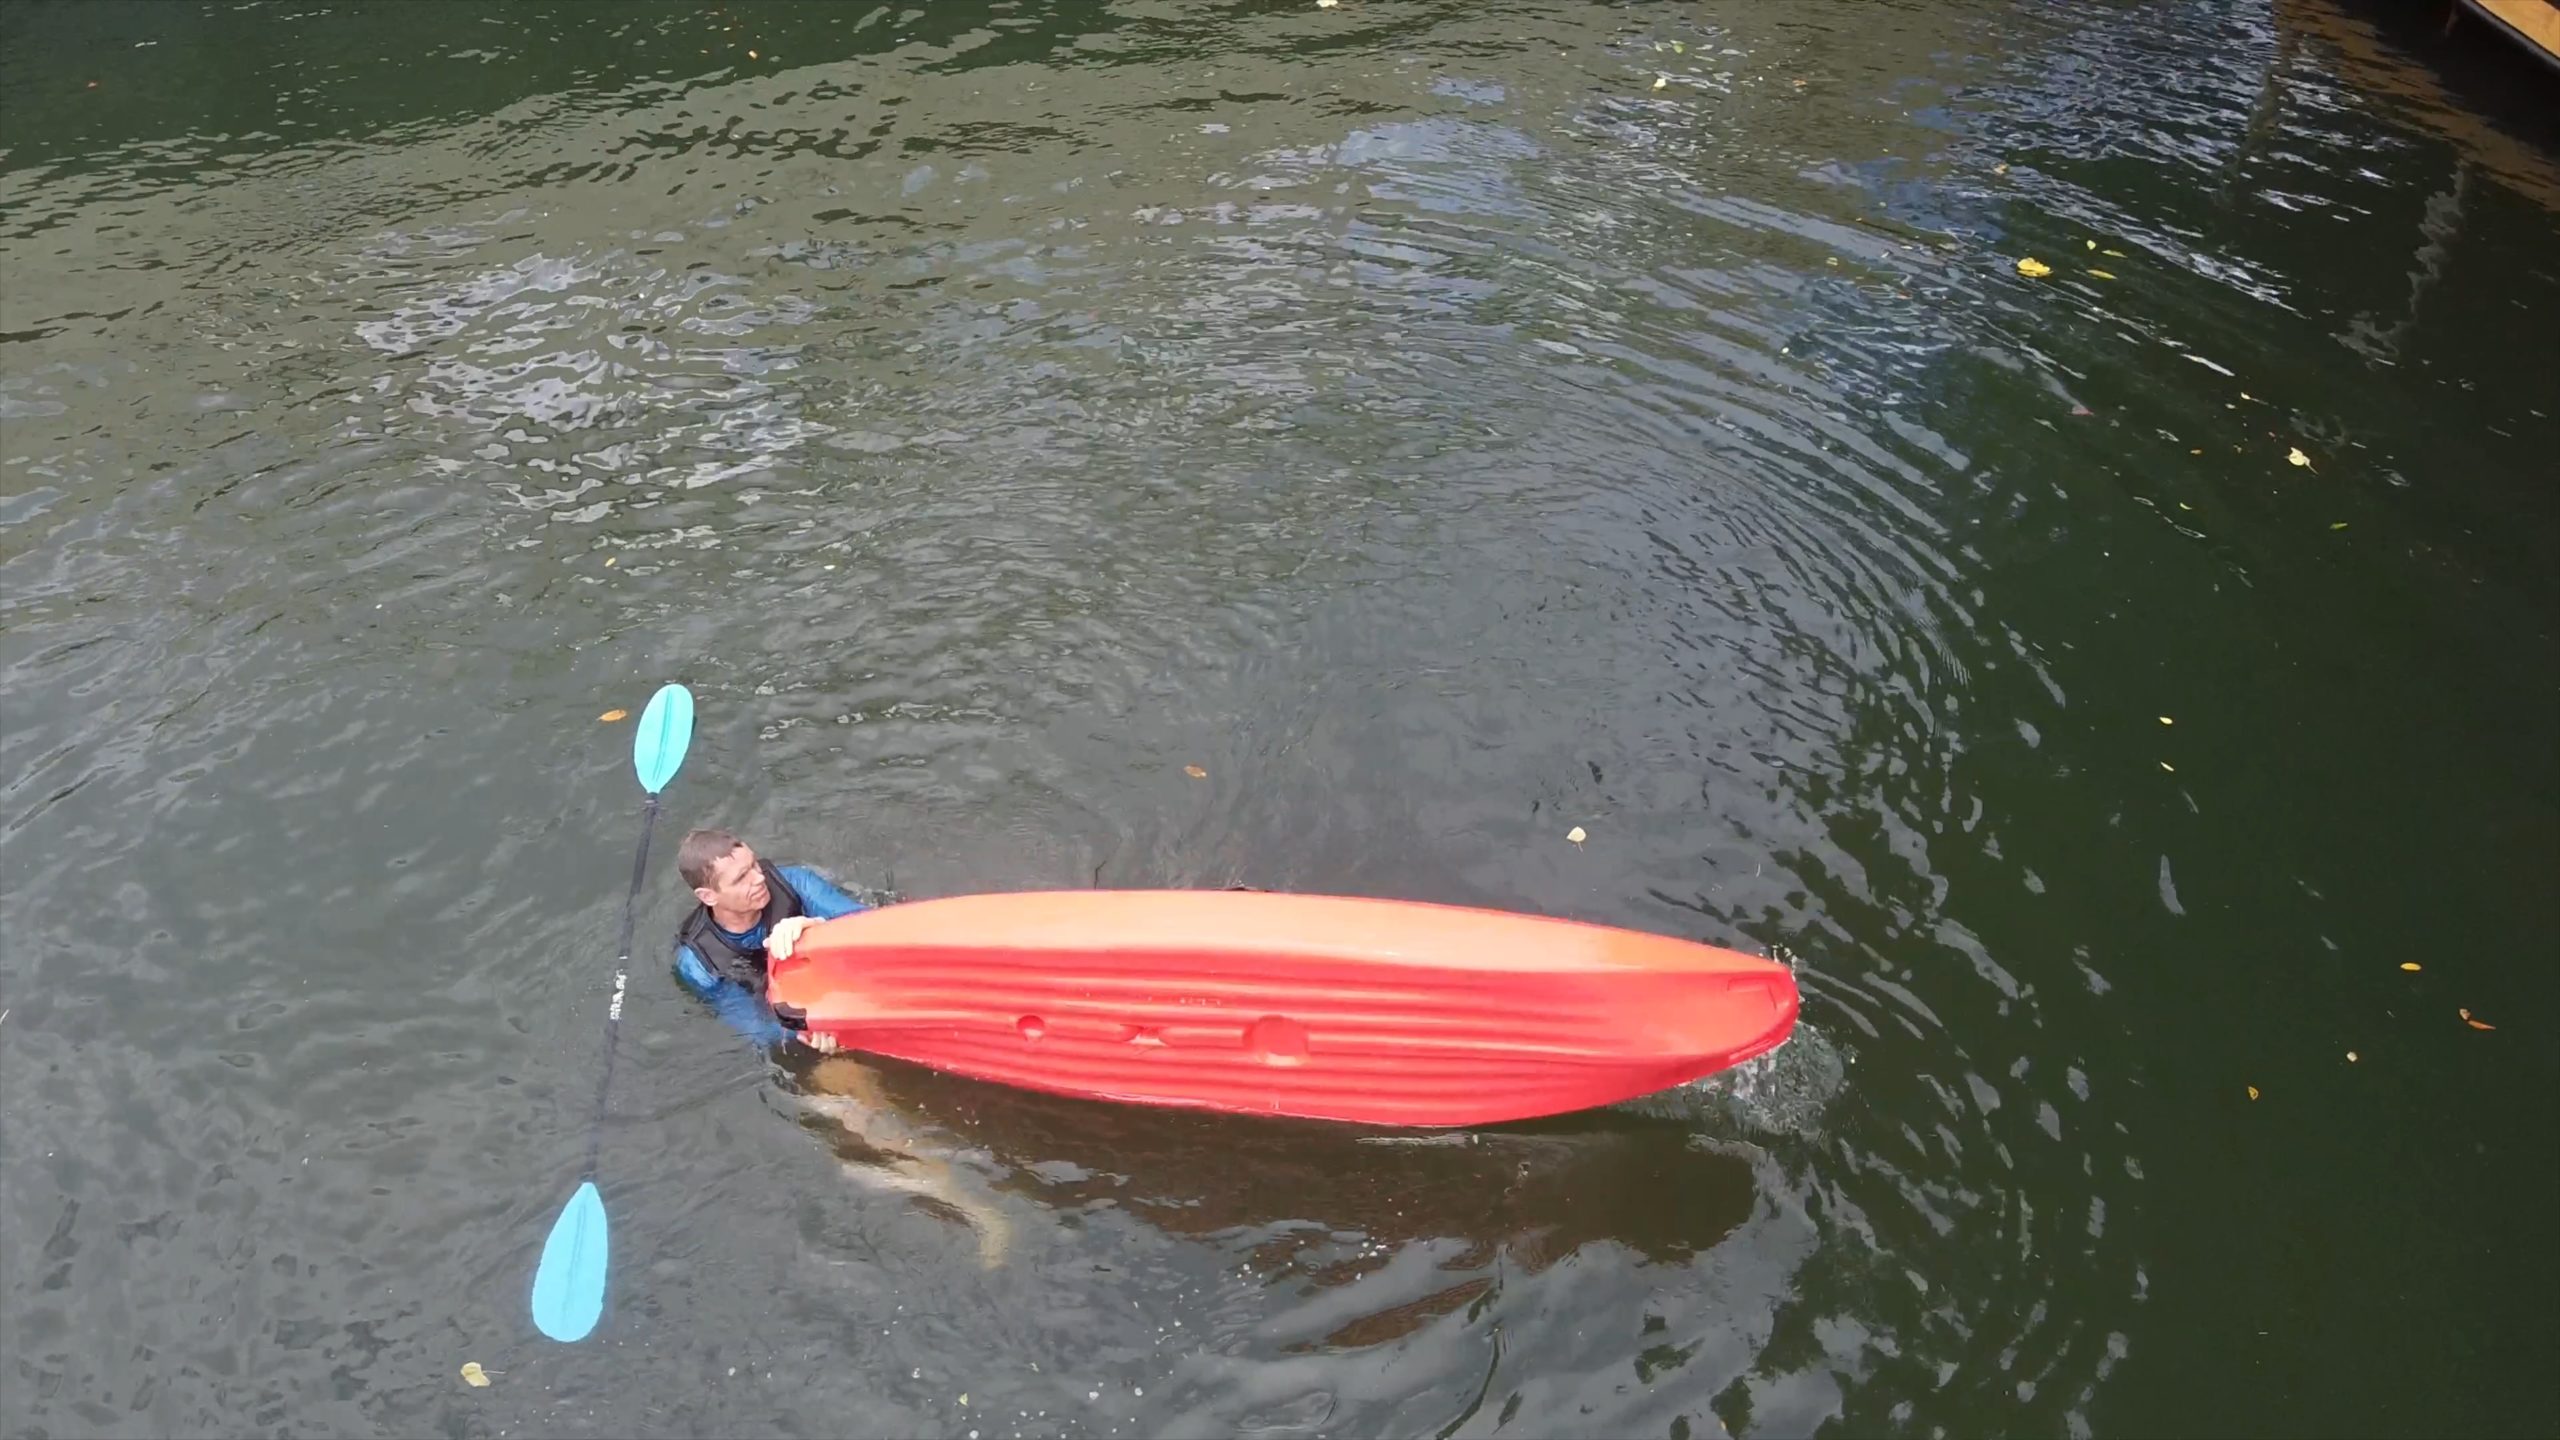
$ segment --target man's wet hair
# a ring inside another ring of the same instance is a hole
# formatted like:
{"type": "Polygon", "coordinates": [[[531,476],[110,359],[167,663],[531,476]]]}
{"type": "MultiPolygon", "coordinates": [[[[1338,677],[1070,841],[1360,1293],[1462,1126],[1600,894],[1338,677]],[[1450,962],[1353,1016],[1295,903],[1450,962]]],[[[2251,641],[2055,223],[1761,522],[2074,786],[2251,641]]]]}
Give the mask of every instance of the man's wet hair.
{"type": "Polygon", "coordinates": [[[680,844],[676,856],[679,874],[689,888],[702,888],[708,884],[713,866],[744,843],[732,832],[724,828],[704,827],[689,831],[680,844]]]}

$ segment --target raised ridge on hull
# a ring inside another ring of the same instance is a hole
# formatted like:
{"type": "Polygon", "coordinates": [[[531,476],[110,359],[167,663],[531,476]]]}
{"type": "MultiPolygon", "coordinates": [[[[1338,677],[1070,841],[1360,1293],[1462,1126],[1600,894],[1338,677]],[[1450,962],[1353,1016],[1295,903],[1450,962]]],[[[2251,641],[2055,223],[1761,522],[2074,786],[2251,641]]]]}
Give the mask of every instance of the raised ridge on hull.
{"type": "Polygon", "coordinates": [[[1799,1002],[1791,973],[1775,962],[1682,940],[1585,923],[1412,902],[1231,891],[1053,891],[956,897],[888,906],[810,927],[789,959],[771,966],[769,997],[786,1016],[842,1046],[1024,1088],[1145,1104],[1407,1126],[1468,1125],[1529,1118],[1628,1099],[1721,1070],[1774,1048],[1791,1032],[1799,1002]]]}

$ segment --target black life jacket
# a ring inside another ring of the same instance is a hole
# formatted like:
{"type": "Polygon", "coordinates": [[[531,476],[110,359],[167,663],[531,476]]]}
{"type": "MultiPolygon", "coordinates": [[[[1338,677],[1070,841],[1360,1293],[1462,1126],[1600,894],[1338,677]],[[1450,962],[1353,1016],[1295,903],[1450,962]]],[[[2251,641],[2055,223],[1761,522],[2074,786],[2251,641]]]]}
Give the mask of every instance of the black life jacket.
{"type": "MultiPolygon", "coordinates": [[[[767,955],[761,944],[750,951],[737,947],[714,920],[708,907],[698,904],[677,931],[677,943],[691,948],[704,964],[721,977],[744,985],[760,997],[764,993],[767,955]]],[[[804,913],[795,892],[772,863],[759,858],[758,865],[768,884],[769,900],[760,918],[767,933],[780,921],[804,913]]]]}

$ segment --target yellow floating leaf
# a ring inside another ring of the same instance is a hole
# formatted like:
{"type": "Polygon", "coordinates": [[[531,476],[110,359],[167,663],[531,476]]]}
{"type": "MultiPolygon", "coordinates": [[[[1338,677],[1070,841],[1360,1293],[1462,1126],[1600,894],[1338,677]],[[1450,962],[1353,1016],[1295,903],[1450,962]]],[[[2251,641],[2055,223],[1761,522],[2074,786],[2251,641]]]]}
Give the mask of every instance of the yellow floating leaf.
{"type": "Polygon", "coordinates": [[[750,59],[755,60],[761,58],[757,51],[751,50],[747,52],[750,59]]]}
{"type": "Polygon", "coordinates": [[[2458,1008],[2458,1015],[2466,1021],[2472,1019],[2471,1012],[2466,1008],[2458,1008]]]}
{"type": "Polygon", "coordinates": [[[2333,522],[2329,528],[2333,531],[2339,531],[2348,528],[2348,522],[2333,522]]]}
{"type": "Polygon", "coordinates": [[[2019,273],[2030,278],[2041,278],[2052,274],[2051,267],[2032,257],[2024,257],[2017,262],[2016,267],[2019,273]]]}
{"type": "Polygon", "coordinates": [[[2357,1062],[2359,1058],[2357,1052],[2351,1050],[2346,1052],[2346,1059],[2351,1063],[2357,1062]]]}
{"type": "Polygon", "coordinates": [[[1587,833],[1581,826],[1576,826],[1569,831],[1566,838],[1577,845],[1583,843],[1587,838],[1587,833]]]}
{"type": "Polygon", "coordinates": [[[460,1367],[460,1377],[469,1385],[475,1388],[486,1388],[491,1382],[489,1377],[478,1362],[467,1362],[460,1367]]]}
{"type": "Polygon", "coordinates": [[[2297,467],[2312,468],[2312,462],[2309,456],[2298,447],[2289,448],[2287,458],[2289,463],[2297,467]]]}
{"type": "Polygon", "coordinates": [[[616,565],[618,561],[618,557],[608,557],[604,563],[608,567],[612,567],[616,565]]]}
{"type": "Polygon", "coordinates": [[[2086,272],[2093,277],[2112,281],[2118,277],[2107,271],[2093,268],[2086,272]]]}
{"type": "Polygon", "coordinates": [[[629,713],[626,709],[616,708],[602,713],[598,718],[601,723],[613,723],[627,718],[629,713]]]}
{"type": "Polygon", "coordinates": [[[2004,162],[1995,165],[1993,173],[1996,175],[2006,175],[2010,168],[2008,164],[2004,162]]]}
{"type": "Polygon", "coordinates": [[[2417,962],[2402,962],[2399,968],[2406,972],[2418,972],[2422,970],[2421,964],[2417,962]]]}
{"type": "Polygon", "coordinates": [[[1202,767],[1196,764],[1187,764],[1184,768],[1186,775],[1195,779],[1206,779],[1207,771],[1202,767]]]}
{"type": "Polygon", "coordinates": [[[1670,82],[1668,75],[1658,76],[1651,88],[1657,91],[1667,87],[1670,82]]]}
{"type": "Polygon", "coordinates": [[[2165,715],[2157,717],[2159,722],[2165,726],[2173,725],[2175,720],[2165,715]]]}
{"type": "Polygon", "coordinates": [[[2087,248],[2091,250],[2098,249],[2093,240],[2083,241],[2087,248]]]}
{"type": "Polygon", "coordinates": [[[969,1403],[969,1397],[967,1393],[963,1391],[958,1397],[958,1404],[965,1408],[969,1403]]]}
{"type": "Polygon", "coordinates": [[[2260,1098],[2260,1092],[2257,1086],[2251,1085],[2246,1087],[2247,1093],[2249,1098],[2254,1101],[2260,1098]]]}
{"type": "Polygon", "coordinates": [[[1677,40],[1670,41],[1670,49],[1676,54],[1685,54],[1685,49],[1684,43],[1677,40]]]}
{"type": "Polygon", "coordinates": [[[2099,252],[2103,255],[2114,258],[2127,258],[2124,252],[2119,251],[2112,249],[2104,249],[2099,252]]]}
{"type": "Polygon", "coordinates": [[[2164,772],[2175,773],[2174,768],[2169,762],[2163,761],[2159,764],[2164,772]]]}

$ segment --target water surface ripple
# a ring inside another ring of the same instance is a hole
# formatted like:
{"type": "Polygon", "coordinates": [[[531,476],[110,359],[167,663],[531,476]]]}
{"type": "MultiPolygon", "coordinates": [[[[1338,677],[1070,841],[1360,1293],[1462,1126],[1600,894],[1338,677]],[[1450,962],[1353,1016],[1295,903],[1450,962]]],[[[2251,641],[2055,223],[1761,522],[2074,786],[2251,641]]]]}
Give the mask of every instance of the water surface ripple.
{"type": "Polygon", "coordinates": [[[1111,6],[24,8],[3,20],[0,804],[10,941],[0,962],[0,1429],[12,1434],[1759,1435],[2546,1426],[2548,1138],[2451,1134],[2468,1096],[2554,1094],[2550,1050],[2449,1017],[2549,1015],[2560,917],[2551,368],[2500,361],[2560,319],[2560,173],[2545,150],[2452,108],[2359,20],[2315,4],[2194,4],[2099,15],[1981,0],[1843,9],[1423,3],[1111,6]],[[635,801],[609,710],[679,677],[704,725],[660,834],[719,821],[873,892],[1235,883],[1496,905],[1692,936],[1788,959],[1807,1001],[1796,1041],[1766,1062],[1627,1109],[1446,1138],[1137,1114],[890,1071],[886,1128],[849,1138],[828,1073],[756,1056],[640,960],[604,1149],[615,1289],[595,1340],[554,1347],[525,1323],[533,1254],[575,1176],[635,801]],[[949,1169],[959,1201],[917,1200],[895,1150],[949,1169]],[[2338,725],[2379,693],[2428,696],[2428,714],[2338,725]]]}

